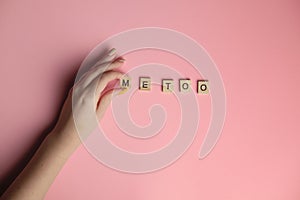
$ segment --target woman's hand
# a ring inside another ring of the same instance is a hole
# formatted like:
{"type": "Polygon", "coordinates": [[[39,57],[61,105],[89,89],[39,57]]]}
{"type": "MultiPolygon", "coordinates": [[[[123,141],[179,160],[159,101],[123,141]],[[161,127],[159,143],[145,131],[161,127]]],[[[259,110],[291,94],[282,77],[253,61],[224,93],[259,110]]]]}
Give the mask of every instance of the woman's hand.
{"type": "Polygon", "coordinates": [[[116,58],[116,49],[111,49],[108,53],[86,72],[73,87],[68,94],[68,96],[65,102],[58,121],[53,131],[53,132],[61,137],[68,137],[67,141],[71,141],[76,145],[80,144],[80,140],[76,131],[80,131],[80,136],[87,137],[94,129],[97,124],[95,124],[95,115],[100,120],[103,116],[106,109],[111,101],[112,94],[118,92],[113,90],[122,90],[120,89],[116,89],[103,93],[108,83],[116,79],[120,79],[123,75],[122,73],[114,70],[122,65],[125,61],[122,57],[116,58]]]}
{"type": "Polygon", "coordinates": [[[90,131],[94,129],[97,124],[90,121],[97,121],[95,118],[101,119],[106,109],[110,102],[113,91],[102,93],[110,81],[121,78],[124,74],[113,70],[123,65],[124,58],[116,58],[116,50],[112,49],[106,56],[100,60],[86,73],[82,77],[73,87],[70,91],[64,105],[58,121],[54,129],[45,139],[28,164],[6,191],[2,197],[8,200],[36,200],[43,199],[50,186],[68,158],[80,144],[80,140],[77,133],[78,129],[86,131],[84,134],[88,135],[90,131]],[[73,115],[76,115],[76,124],[74,119],[73,115]]]}

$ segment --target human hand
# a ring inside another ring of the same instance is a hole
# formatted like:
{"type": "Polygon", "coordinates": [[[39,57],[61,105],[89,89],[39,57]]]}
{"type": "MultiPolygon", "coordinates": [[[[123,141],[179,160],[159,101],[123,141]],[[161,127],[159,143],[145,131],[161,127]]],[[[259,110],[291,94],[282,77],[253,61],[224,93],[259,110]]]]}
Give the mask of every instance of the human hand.
{"type": "Polygon", "coordinates": [[[113,70],[123,65],[125,60],[121,57],[116,58],[116,50],[112,48],[109,52],[84,74],[76,84],[71,89],[65,102],[57,124],[54,129],[54,132],[67,137],[69,142],[70,140],[80,143],[80,141],[77,133],[80,129],[80,135],[86,137],[92,132],[97,125],[95,123],[95,117],[96,115],[99,121],[103,116],[106,109],[110,103],[113,93],[118,93],[120,89],[114,89],[104,93],[103,92],[108,83],[116,79],[120,79],[123,75],[123,73],[113,70]],[[76,115],[76,124],[75,122],[74,115],[76,115]]]}
{"type": "Polygon", "coordinates": [[[43,199],[53,181],[69,157],[79,145],[81,141],[76,131],[80,131],[80,136],[82,140],[90,134],[98,124],[97,121],[102,118],[105,111],[111,100],[111,96],[116,89],[105,92],[103,92],[110,81],[121,78],[123,74],[114,70],[122,65],[126,61],[122,58],[116,58],[116,50],[112,49],[87,72],[83,75],[70,91],[64,105],[57,123],[55,127],[42,143],[28,164],[6,191],[3,197],[6,199],[43,199]]]}

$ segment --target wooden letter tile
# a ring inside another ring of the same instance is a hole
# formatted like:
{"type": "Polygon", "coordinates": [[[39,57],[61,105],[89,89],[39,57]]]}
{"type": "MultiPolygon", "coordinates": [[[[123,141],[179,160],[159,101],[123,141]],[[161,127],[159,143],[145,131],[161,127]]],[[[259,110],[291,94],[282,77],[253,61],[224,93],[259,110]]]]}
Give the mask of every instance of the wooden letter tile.
{"type": "Polygon", "coordinates": [[[197,83],[197,92],[201,94],[208,94],[209,92],[209,88],[208,81],[206,80],[198,80],[197,83]]]}
{"type": "Polygon", "coordinates": [[[151,79],[148,77],[140,77],[139,82],[139,89],[142,90],[150,90],[151,88],[151,79]]]}
{"type": "Polygon", "coordinates": [[[191,90],[191,80],[187,79],[183,79],[179,80],[179,88],[180,92],[190,92],[191,90]]]}
{"type": "Polygon", "coordinates": [[[174,89],[174,81],[171,79],[163,79],[162,82],[162,90],[164,93],[168,93],[173,91],[174,89]]]}

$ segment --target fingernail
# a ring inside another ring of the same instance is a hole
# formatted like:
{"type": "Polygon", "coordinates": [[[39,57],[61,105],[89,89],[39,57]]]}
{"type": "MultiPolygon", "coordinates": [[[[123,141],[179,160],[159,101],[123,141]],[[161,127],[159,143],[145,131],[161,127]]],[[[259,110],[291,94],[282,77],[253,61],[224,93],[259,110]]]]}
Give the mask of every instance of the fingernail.
{"type": "Polygon", "coordinates": [[[129,90],[126,88],[117,88],[119,89],[115,89],[113,93],[113,96],[117,96],[125,93],[129,90]]]}
{"type": "Polygon", "coordinates": [[[123,89],[119,92],[118,93],[117,95],[121,95],[127,92],[128,90],[129,89],[125,88],[123,89]]]}
{"type": "Polygon", "coordinates": [[[126,60],[122,58],[121,58],[116,61],[123,63],[126,61],[126,60]]]}
{"type": "Polygon", "coordinates": [[[116,53],[116,49],[114,48],[113,48],[109,51],[108,55],[111,56],[115,54],[116,53]]]}

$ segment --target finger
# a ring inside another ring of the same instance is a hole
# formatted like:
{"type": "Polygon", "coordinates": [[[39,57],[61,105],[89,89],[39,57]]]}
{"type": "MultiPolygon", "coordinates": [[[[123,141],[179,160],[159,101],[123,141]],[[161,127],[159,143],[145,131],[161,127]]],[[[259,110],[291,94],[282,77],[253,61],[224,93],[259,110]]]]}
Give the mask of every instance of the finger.
{"type": "Polygon", "coordinates": [[[122,94],[123,89],[121,88],[116,88],[107,92],[102,96],[96,109],[96,114],[99,120],[100,119],[103,117],[103,116],[106,110],[110,104],[113,97],[113,96],[122,94]]]}
{"type": "Polygon", "coordinates": [[[102,74],[98,77],[94,79],[92,83],[89,85],[93,88],[96,88],[95,93],[95,97],[99,99],[101,95],[101,94],[104,89],[108,84],[110,82],[116,79],[120,79],[123,75],[123,73],[115,71],[109,71],[102,74]]]}
{"type": "Polygon", "coordinates": [[[88,86],[96,77],[105,72],[108,71],[112,70],[121,66],[122,66],[125,61],[125,59],[121,57],[120,57],[111,63],[107,63],[107,65],[102,64],[100,67],[91,69],[84,74],[80,79],[78,82],[79,85],[80,83],[84,87],[88,86]]]}
{"type": "MultiPolygon", "coordinates": [[[[92,66],[89,69],[89,70],[84,73],[80,78],[78,82],[80,81],[83,82],[82,80],[83,80],[93,72],[95,68],[99,67],[100,65],[104,65],[106,63],[108,65],[114,60],[117,55],[116,54],[116,50],[117,49],[113,48],[111,49],[102,57],[92,66]]],[[[106,67],[104,66],[103,66],[104,68],[106,67]]]]}
{"type": "Polygon", "coordinates": [[[109,65],[99,67],[94,69],[91,71],[89,73],[86,78],[86,84],[88,84],[90,83],[96,78],[100,75],[104,73],[105,72],[115,69],[121,66],[122,66],[125,61],[125,59],[121,58],[121,57],[117,59],[113,62],[108,64],[109,65]]]}
{"type": "MultiPolygon", "coordinates": [[[[79,82],[83,83],[84,86],[88,85],[88,83],[84,83],[84,82],[90,74],[92,74],[95,69],[99,67],[103,67],[103,68],[105,72],[105,69],[109,67],[109,64],[116,58],[117,54],[116,55],[117,50],[114,48],[112,48],[92,66],[89,69],[89,70],[84,73],[77,82],[78,84],[79,82]]],[[[110,69],[106,69],[108,70],[110,69]]]]}
{"type": "Polygon", "coordinates": [[[111,62],[116,58],[117,54],[117,50],[114,48],[111,49],[100,59],[99,60],[92,68],[102,65],[103,63],[107,63],[111,62]]]}
{"type": "MultiPolygon", "coordinates": [[[[118,57],[117,59],[112,62],[111,62],[106,65],[102,67],[103,66],[100,66],[94,69],[94,73],[93,74],[94,76],[98,76],[100,74],[105,72],[106,71],[112,70],[119,67],[123,65],[125,61],[125,59],[121,57],[118,57]]],[[[94,78],[93,76],[90,77],[94,78]]]]}
{"type": "Polygon", "coordinates": [[[101,98],[99,102],[99,104],[96,110],[96,114],[99,120],[100,119],[103,117],[103,116],[106,110],[110,104],[112,99],[113,93],[114,95],[114,90],[112,90],[104,94],[101,98]]]}

